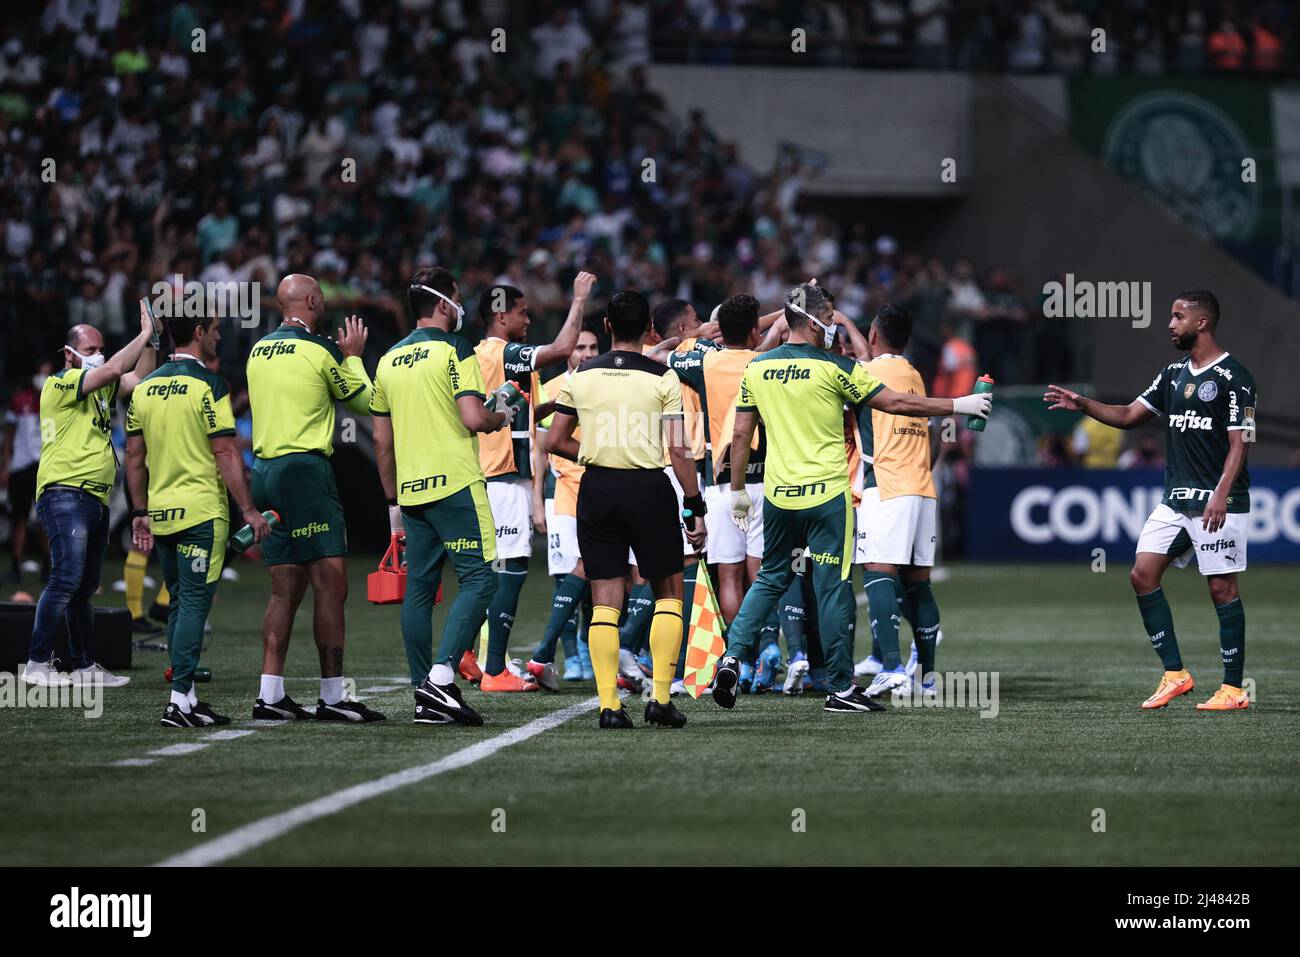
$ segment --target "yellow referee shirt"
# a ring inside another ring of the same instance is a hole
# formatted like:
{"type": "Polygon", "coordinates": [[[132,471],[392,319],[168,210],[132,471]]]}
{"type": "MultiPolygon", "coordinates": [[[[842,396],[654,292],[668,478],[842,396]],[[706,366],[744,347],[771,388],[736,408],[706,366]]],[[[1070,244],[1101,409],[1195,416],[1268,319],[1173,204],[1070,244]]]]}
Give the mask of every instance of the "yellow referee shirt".
{"type": "Polygon", "coordinates": [[[680,382],[676,374],[661,363],[635,352],[615,350],[594,357],[575,370],[556,398],[556,411],[576,416],[582,428],[578,464],[621,469],[663,469],[667,454],[661,426],[665,419],[681,419],[683,406],[680,382]]]}

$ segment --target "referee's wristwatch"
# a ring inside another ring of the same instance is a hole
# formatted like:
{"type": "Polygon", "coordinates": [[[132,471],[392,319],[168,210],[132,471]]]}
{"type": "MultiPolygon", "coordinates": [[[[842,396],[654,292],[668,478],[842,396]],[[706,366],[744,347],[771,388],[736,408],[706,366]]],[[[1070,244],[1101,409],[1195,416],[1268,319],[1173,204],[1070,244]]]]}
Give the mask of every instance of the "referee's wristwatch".
{"type": "Polygon", "coordinates": [[[691,511],[692,514],[697,517],[702,517],[706,515],[708,510],[702,495],[698,493],[693,496],[684,496],[683,501],[683,508],[691,511]]]}

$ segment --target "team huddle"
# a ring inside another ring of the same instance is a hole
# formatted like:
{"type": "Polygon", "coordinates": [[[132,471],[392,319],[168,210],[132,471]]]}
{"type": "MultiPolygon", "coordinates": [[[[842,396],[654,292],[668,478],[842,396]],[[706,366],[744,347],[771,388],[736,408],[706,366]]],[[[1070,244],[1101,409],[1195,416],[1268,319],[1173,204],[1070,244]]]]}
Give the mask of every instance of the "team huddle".
{"type": "MultiPolygon", "coordinates": [[[[814,280],[791,289],[781,309],[765,314],[748,294],[725,299],[706,323],[682,299],[651,306],[638,292],[612,295],[597,327],[585,322],[594,275],[578,273],[567,319],[551,343],[527,344],[530,319],[525,294],[508,284],[488,287],[476,306],[486,336],[472,346],[458,284],[447,269],[417,271],[407,290],[415,330],[381,356],[373,380],[361,362],[368,331],[352,316],[333,340],[317,333],[326,311],[319,283],[307,275],[287,275],[276,290],[284,322],[254,345],[246,361],[254,463],[245,479],[226,382],[214,371],[221,330],[214,318],[167,319],[175,352],[157,365],[157,327],[142,307],[140,336],[108,360],[93,328],[72,329],[64,366],[42,389],[41,415],[52,422],[38,477],[38,512],[62,571],[41,596],[24,681],[126,683],[94,663],[88,603],[98,584],[117,464],[108,437],[108,411],[118,395],[128,396],[126,471],[135,549],[158,554],[171,601],[166,630],[173,677],[162,725],[186,729],[230,722],[196,697],[194,683],[205,624],[226,554],[232,498],[271,575],[255,719],[373,722],[385,717],[346,693],[344,671],[347,542],[343,509],[331,466],[337,402],[372,420],[374,453],[394,535],[404,540],[406,575],[400,618],[417,723],[481,725],[484,717],[464,699],[458,678],[488,693],[558,692],[562,681],[595,680],[602,728],[631,728],[627,692],[646,692],[645,723],[680,729],[687,721],[671,699],[683,690],[689,600],[704,562],[715,582],[726,642],[709,690],[718,706],[733,708],[742,692],[824,693],[826,712],[869,714],[890,694],[934,694],[941,617],[929,578],[936,552],[935,416],[989,417],[990,394],[929,399],[919,373],[904,356],[913,323],[906,309],[887,304],[863,334],[814,280]],[[536,532],[546,535],[551,615],[528,662],[510,660],[509,646],[536,532]],[[300,706],[284,690],[284,667],[294,620],[309,585],[316,595],[312,627],[322,672],[316,709],[300,706]],[[853,565],[861,565],[871,627],[871,652],[855,665],[853,565]],[[432,614],[448,558],[459,583],[435,645],[432,614]],[[54,621],[66,610],[74,670],[65,674],[52,667],[54,621]],[[899,643],[904,618],[914,638],[906,661],[899,643]],[[565,371],[543,383],[540,371],[561,362],[565,371]]],[[[1147,709],[1191,691],[1159,580],[1168,564],[1196,556],[1220,614],[1225,680],[1204,710],[1243,708],[1244,619],[1235,575],[1244,569],[1249,485],[1243,442],[1252,441],[1256,400],[1250,375],[1214,342],[1218,303],[1199,290],[1176,299],[1170,337],[1192,357],[1168,367],[1130,407],[1105,406],[1053,385],[1045,399],[1125,429],[1158,414],[1169,420],[1170,462],[1165,500],[1144,528],[1132,577],[1144,623],[1167,670],[1147,709]]]]}

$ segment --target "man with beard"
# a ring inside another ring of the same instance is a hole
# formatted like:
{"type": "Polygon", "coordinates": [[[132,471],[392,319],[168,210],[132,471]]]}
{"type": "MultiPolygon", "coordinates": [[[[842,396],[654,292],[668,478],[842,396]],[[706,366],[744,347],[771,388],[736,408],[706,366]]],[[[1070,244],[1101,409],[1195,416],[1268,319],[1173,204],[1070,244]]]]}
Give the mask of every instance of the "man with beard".
{"type": "Polygon", "coordinates": [[[1250,506],[1246,443],[1253,441],[1258,398],[1254,379],[1244,366],[1216,343],[1219,303],[1210,291],[1199,289],[1180,294],[1174,301],[1168,328],[1172,343],[1188,357],[1165,367],[1139,397],[1126,406],[1103,404],[1052,384],[1044,396],[1051,409],[1077,411],[1116,428],[1131,429],[1157,415],[1167,420],[1168,432],[1164,496],[1142,529],[1130,578],[1148,635],[1166,670],[1155,692],[1140,705],[1144,709],[1159,709],[1194,688],[1193,678],[1185,668],[1178,648],[1170,607],[1161,587],[1162,576],[1171,563],[1185,568],[1194,554],[1201,574],[1206,577],[1219,620],[1224,676],[1222,686],[1198,710],[1234,710],[1248,708],[1249,698],[1243,688],[1245,622],[1236,576],[1245,569],[1250,506]]]}

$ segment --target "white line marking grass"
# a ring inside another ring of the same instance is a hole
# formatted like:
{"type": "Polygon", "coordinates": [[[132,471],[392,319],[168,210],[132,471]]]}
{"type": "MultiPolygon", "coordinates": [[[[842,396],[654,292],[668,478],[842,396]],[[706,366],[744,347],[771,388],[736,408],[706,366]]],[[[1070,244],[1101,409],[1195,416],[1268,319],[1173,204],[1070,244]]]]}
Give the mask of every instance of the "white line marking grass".
{"type": "Polygon", "coordinates": [[[112,762],[110,766],[119,767],[139,767],[151,765],[157,762],[152,758],[127,758],[112,762]]]}
{"type": "Polygon", "coordinates": [[[208,747],[207,743],[178,743],[148,752],[152,756],[174,756],[188,754],[208,747]]]}
{"type": "Polygon", "coordinates": [[[256,733],[254,730],[227,729],[214,732],[203,736],[206,741],[222,741],[235,739],[256,733]]]}
{"type": "Polygon", "coordinates": [[[160,862],[155,866],[208,866],[225,862],[278,838],[303,825],[334,814],[375,797],[447,772],[462,768],[482,760],[509,746],[539,735],[597,707],[600,698],[592,697],[460,750],[433,762],[408,768],[340,790],[294,808],[252,822],[160,862]]]}

